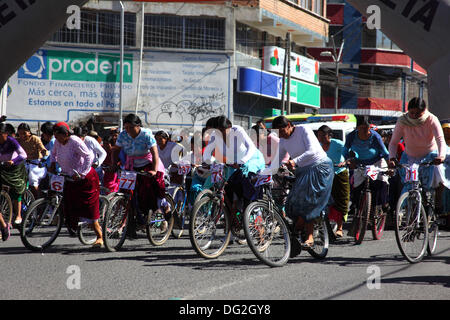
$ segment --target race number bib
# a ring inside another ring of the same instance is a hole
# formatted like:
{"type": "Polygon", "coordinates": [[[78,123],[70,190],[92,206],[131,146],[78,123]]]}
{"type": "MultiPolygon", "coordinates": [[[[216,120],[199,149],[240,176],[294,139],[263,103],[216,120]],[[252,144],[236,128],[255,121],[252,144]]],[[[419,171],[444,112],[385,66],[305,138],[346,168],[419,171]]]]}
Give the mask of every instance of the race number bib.
{"type": "Polygon", "coordinates": [[[218,183],[223,181],[223,173],[224,165],[222,164],[212,164],[211,167],[211,182],[214,183],[218,183]]]}
{"type": "Polygon", "coordinates": [[[122,189],[129,190],[133,190],[135,189],[137,173],[136,172],[128,171],[122,171],[120,177],[119,184],[119,188],[122,189]]]}
{"type": "Polygon", "coordinates": [[[257,179],[255,183],[255,187],[258,187],[262,185],[269,184],[273,182],[272,177],[271,175],[258,175],[257,179]]]}
{"type": "Polygon", "coordinates": [[[370,177],[372,180],[376,180],[378,176],[379,171],[378,170],[375,166],[366,166],[365,173],[365,175],[370,177]]]}
{"type": "Polygon", "coordinates": [[[50,182],[50,187],[52,191],[61,192],[63,191],[64,187],[64,176],[52,175],[50,182]]]}
{"type": "Polygon", "coordinates": [[[181,175],[188,175],[190,173],[191,169],[191,165],[188,163],[183,163],[181,162],[177,165],[178,169],[178,174],[181,175]]]}
{"type": "Polygon", "coordinates": [[[406,169],[405,183],[406,182],[414,182],[419,181],[419,165],[417,164],[413,164],[412,166],[406,169]]]}

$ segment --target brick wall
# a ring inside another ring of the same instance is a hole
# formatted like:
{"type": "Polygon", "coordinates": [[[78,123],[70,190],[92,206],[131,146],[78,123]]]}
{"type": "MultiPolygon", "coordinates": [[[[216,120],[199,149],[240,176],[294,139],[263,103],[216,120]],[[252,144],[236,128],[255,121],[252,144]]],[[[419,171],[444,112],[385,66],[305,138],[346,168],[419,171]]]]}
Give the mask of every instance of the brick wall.
{"type": "MultiPolygon", "coordinates": [[[[315,32],[325,37],[328,37],[328,22],[318,17],[312,13],[286,0],[232,0],[232,5],[237,6],[253,7],[257,8],[258,7],[266,10],[274,14],[315,32]]],[[[314,1],[324,1],[323,5],[324,17],[326,17],[326,4],[324,0],[312,0],[312,6],[314,9],[314,1]]],[[[223,4],[230,3],[229,1],[211,1],[207,4],[223,4]]]]}
{"type": "Polygon", "coordinates": [[[308,11],[287,2],[278,0],[260,0],[260,7],[281,17],[291,21],[305,28],[315,32],[323,36],[328,36],[328,22],[324,21],[308,11]]]}

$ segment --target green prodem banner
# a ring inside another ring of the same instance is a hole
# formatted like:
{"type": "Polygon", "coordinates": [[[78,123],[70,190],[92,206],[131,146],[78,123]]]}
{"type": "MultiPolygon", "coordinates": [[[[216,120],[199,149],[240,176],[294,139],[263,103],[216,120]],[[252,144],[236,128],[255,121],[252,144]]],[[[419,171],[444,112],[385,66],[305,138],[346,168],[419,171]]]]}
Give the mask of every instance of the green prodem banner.
{"type": "MultiPolygon", "coordinates": [[[[120,55],[113,53],[91,52],[86,52],[46,50],[48,65],[48,80],[80,81],[109,82],[120,82],[120,55]]],[[[124,54],[124,74],[123,79],[124,83],[132,83],[133,79],[133,54],[124,54]]]]}

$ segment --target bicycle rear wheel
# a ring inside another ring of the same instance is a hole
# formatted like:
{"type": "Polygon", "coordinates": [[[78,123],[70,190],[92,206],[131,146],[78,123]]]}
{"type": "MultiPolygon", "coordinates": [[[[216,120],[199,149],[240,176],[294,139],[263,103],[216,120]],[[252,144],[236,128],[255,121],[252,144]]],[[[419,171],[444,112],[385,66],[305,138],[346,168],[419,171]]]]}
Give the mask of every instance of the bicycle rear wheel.
{"type": "Polygon", "coordinates": [[[291,248],[290,236],[287,224],[274,207],[271,211],[266,201],[256,201],[247,206],[243,218],[243,226],[248,245],[257,258],[262,262],[271,267],[279,267],[285,265],[289,259],[291,248]]]}
{"type": "Polygon", "coordinates": [[[395,230],[396,240],[401,253],[410,263],[415,263],[420,262],[425,254],[428,243],[428,229],[427,218],[423,207],[414,194],[407,192],[399,198],[396,209],[396,219],[395,230]],[[419,218],[419,211],[420,213],[420,221],[419,218]]]}
{"type": "Polygon", "coordinates": [[[60,206],[54,206],[53,203],[52,198],[42,198],[33,202],[26,213],[20,233],[21,240],[27,249],[34,251],[41,251],[50,246],[55,241],[59,234],[63,223],[63,218],[60,206]]]}
{"type": "Polygon", "coordinates": [[[129,204],[127,196],[122,194],[116,194],[110,201],[109,207],[106,212],[102,226],[102,230],[104,243],[105,246],[108,251],[113,252],[120,250],[124,243],[126,239],[126,233],[128,225],[128,204],[129,204]]]}
{"type": "Polygon", "coordinates": [[[190,223],[190,241],[195,251],[203,258],[211,259],[219,257],[224,251],[228,245],[231,236],[230,219],[230,214],[224,204],[221,207],[220,203],[217,199],[207,196],[200,199],[195,205],[191,214],[190,223]]]}
{"type": "Polygon", "coordinates": [[[308,251],[314,258],[319,259],[324,259],[328,253],[329,243],[329,236],[327,227],[326,218],[324,217],[320,217],[314,221],[314,227],[313,232],[314,244],[312,248],[308,249],[308,251]]]}
{"type": "Polygon", "coordinates": [[[364,192],[361,196],[357,210],[353,222],[353,226],[352,226],[354,234],[355,240],[355,244],[361,244],[364,238],[368,223],[368,219],[370,215],[371,205],[371,192],[364,192]]]}
{"type": "MultiPolygon", "coordinates": [[[[92,227],[92,226],[87,223],[82,223],[79,225],[78,232],[77,230],[78,237],[81,243],[86,245],[90,245],[94,244],[97,239],[97,236],[92,227]]],[[[109,206],[109,202],[108,197],[104,195],[100,195],[99,200],[99,209],[100,215],[98,221],[101,227],[103,224],[104,218],[107,210],[109,206]]]]}
{"type": "Polygon", "coordinates": [[[148,214],[148,218],[146,226],[146,231],[147,237],[151,244],[155,246],[161,246],[169,239],[174,223],[173,211],[175,206],[172,198],[170,195],[166,194],[165,198],[168,203],[162,208],[163,212],[159,210],[154,211],[150,210],[148,214]]]}

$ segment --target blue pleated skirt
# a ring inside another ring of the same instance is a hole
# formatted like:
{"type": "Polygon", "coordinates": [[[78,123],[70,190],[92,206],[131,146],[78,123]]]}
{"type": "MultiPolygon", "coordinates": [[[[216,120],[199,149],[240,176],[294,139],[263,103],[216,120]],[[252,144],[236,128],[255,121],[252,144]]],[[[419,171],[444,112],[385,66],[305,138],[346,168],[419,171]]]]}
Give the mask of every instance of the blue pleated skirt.
{"type": "Polygon", "coordinates": [[[334,174],[334,167],[332,161],[327,157],[319,163],[304,167],[298,167],[295,174],[296,179],[287,199],[286,210],[287,215],[293,220],[300,216],[307,222],[311,221],[319,217],[321,213],[327,206],[330,199],[334,174]]]}

